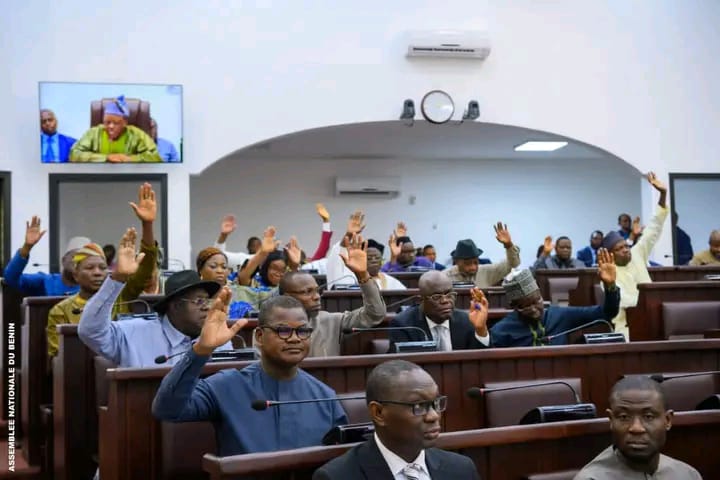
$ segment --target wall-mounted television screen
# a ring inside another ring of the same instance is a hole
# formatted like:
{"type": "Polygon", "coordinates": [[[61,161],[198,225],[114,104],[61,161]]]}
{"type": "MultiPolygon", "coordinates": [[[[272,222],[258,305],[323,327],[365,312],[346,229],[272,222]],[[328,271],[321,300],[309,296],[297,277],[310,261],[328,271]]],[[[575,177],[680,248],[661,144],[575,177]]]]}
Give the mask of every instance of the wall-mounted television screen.
{"type": "Polygon", "coordinates": [[[40,154],[42,163],[182,163],[182,86],[174,85],[45,82],[39,82],[40,154]]]}

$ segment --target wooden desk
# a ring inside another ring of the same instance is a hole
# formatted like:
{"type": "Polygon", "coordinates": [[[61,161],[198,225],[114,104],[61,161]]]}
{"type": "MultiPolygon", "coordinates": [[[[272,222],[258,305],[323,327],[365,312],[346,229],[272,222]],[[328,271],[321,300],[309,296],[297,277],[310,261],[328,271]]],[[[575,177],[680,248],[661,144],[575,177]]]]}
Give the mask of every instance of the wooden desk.
{"type": "MultiPolygon", "coordinates": [[[[577,377],[582,379],[583,400],[595,403],[600,413],[607,408],[607,398],[612,385],[624,374],[639,373],[703,371],[720,369],[720,340],[694,340],[671,342],[640,342],[627,344],[584,345],[553,347],[499,349],[402,355],[404,359],[420,364],[433,376],[442,392],[450,397],[444,419],[445,431],[454,431],[482,428],[484,421],[482,404],[464,395],[467,388],[495,381],[577,377]]],[[[157,479],[157,463],[162,451],[160,425],[151,415],[151,404],[160,382],[170,368],[116,369],[107,371],[110,382],[107,415],[101,425],[101,475],[104,480],[134,478],[157,479]]],[[[340,393],[364,390],[366,376],[376,364],[399,357],[392,355],[361,356],[308,359],[301,364],[304,369],[340,393]]],[[[206,365],[202,374],[208,375],[224,368],[243,368],[246,362],[206,365]]]]}
{"type": "Polygon", "coordinates": [[[716,275],[720,274],[720,266],[670,266],[668,267],[648,267],[648,271],[653,282],[704,281],[707,275],[716,275]]]}
{"type": "Polygon", "coordinates": [[[639,293],[637,306],[633,308],[628,308],[626,312],[631,341],[642,341],[661,340],[665,339],[662,314],[662,302],[720,300],[720,281],[685,281],[683,282],[656,282],[638,285],[639,293]]]}
{"type": "MultiPolygon", "coordinates": [[[[527,475],[581,468],[610,444],[609,421],[605,418],[537,425],[507,427],[446,433],[441,434],[436,447],[461,453],[472,458],[483,480],[517,480],[527,475]]],[[[250,475],[254,478],[293,479],[310,479],[314,470],[350,449],[353,445],[302,448],[294,450],[223,457],[207,454],[203,457],[203,469],[210,474],[212,480],[228,480],[250,475]]],[[[720,478],[720,467],[714,447],[720,439],[720,411],[679,412],[675,417],[663,453],[686,462],[698,469],[704,479],[720,478]]]]}
{"type": "MultiPolygon", "coordinates": [[[[327,291],[321,296],[322,309],[331,312],[340,312],[353,310],[363,306],[362,293],[358,290],[342,290],[338,291],[327,291]]],[[[406,290],[385,290],[381,291],[383,297],[386,305],[396,304],[407,298],[407,302],[401,305],[412,305],[419,302],[419,289],[408,289],[406,290]],[[418,298],[414,301],[410,298],[414,296],[418,298]]],[[[500,287],[492,287],[483,290],[488,300],[490,308],[497,309],[506,308],[505,291],[500,287]]],[[[469,309],[470,303],[470,289],[454,289],[457,293],[456,308],[463,309],[469,309]]],[[[389,313],[397,312],[401,306],[399,304],[388,309],[389,313]]]]}

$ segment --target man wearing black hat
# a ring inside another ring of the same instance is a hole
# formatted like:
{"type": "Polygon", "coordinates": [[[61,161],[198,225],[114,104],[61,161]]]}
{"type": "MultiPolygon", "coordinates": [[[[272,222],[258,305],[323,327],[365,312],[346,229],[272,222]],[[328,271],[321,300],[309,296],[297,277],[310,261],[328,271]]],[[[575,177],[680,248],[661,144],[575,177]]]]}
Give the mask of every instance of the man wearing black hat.
{"type": "Polygon", "coordinates": [[[612,231],[606,235],[603,241],[603,247],[613,254],[617,268],[617,277],[616,282],[621,292],[620,312],[613,320],[615,330],[624,334],[629,338],[629,332],[625,312],[626,308],[636,306],[638,299],[638,284],[652,282],[647,267],[650,254],[661,233],[668,211],[666,204],[667,187],[659,180],[653,172],[648,172],[647,177],[648,181],[659,193],[658,207],[654,216],[640,238],[631,248],[626,241],[618,232],[612,231]]]}
{"type": "MultiPolygon", "coordinates": [[[[213,297],[221,286],[215,281],[201,281],[197,272],[189,270],[174,273],[165,283],[166,296],[153,307],[161,317],[149,320],[142,318],[114,322],[111,317],[113,305],[128,279],[137,269],[145,254],[136,255],[135,244],[131,240],[121,243],[117,253],[117,266],[110,276],[106,278],[98,292],[89,299],[83,311],[78,328],[78,336],[91,350],[122,367],[146,367],[156,365],[155,358],[166,356],[168,364],[173,364],[178,357],[172,356],[191,349],[191,341],[199,336],[213,297]]],[[[219,349],[232,349],[232,343],[228,342],[219,349]]]]}
{"type": "Polygon", "coordinates": [[[454,283],[470,283],[479,288],[486,288],[498,284],[514,268],[520,265],[519,248],[513,244],[507,225],[499,222],[494,227],[497,241],[503,244],[506,250],[506,260],[496,264],[480,265],[478,257],[482,254],[482,250],[478,249],[472,239],[459,240],[453,254],[454,266],[443,271],[454,283]]]}

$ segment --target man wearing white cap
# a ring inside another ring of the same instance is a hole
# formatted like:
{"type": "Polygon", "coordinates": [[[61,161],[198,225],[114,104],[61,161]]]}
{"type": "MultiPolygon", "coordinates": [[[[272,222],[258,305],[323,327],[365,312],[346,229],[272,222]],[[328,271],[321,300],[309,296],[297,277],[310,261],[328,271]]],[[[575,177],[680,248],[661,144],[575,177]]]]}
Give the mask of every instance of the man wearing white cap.
{"type": "Polygon", "coordinates": [[[6,267],[3,274],[4,280],[7,285],[20,291],[27,296],[56,296],[71,295],[77,293],[79,288],[73,277],[74,268],[73,255],[76,250],[92,242],[88,237],[74,237],[69,241],[62,259],[62,270],[61,274],[38,272],[40,273],[24,274],[23,272],[28,263],[30,252],[45,234],[46,230],[42,230],[39,216],[33,216],[30,222],[26,222],[25,242],[12,258],[6,267]]]}

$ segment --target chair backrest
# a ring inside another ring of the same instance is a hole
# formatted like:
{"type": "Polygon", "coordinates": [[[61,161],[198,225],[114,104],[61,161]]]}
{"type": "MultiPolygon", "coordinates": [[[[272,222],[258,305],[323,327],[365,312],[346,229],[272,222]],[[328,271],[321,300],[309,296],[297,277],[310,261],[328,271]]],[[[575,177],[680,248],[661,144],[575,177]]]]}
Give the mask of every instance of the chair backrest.
{"type": "Polygon", "coordinates": [[[565,470],[556,472],[537,474],[532,474],[525,477],[524,476],[524,480],[572,480],[579,472],[579,470],[565,470]]]}
{"type": "MultiPolygon", "coordinates": [[[[342,400],[340,402],[348,417],[348,420],[350,424],[371,422],[365,398],[362,399],[342,400]]],[[[365,396],[365,391],[357,391],[355,392],[350,392],[342,394],[342,396],[365,396]]]]}
{"type": "Polygon", "coordinates": [[[535,384],[554,381],[567,382],[582,398],[582,384],[580,378],[558,378],[537,380],[487,383],[484,388],[501,388],[525,385],[529,387],[512,390],[489,392],[485,393],[484,398],[486,425],[490,427],[517,425],[526,413],[539,406],[575,404],[575,396],[572,390],[563,384],[556,384],[537,386],[530,386],[535,384]]]}
{"type": "MultiPolygon", "coordinates": [[[[125,100],[129,109],[128,124],[133,125],[141,129],[150,135],[150,125],[151,119],[149,102],[134,98],[126,98],[125,100]]],[[[105,104],[113,101],[113,98],[104,98],[101,100],[95,100],[91,102],[90,123],[91,127],[101,124],[103,122],[104,108],[105,104]]]]}
{"type": "Polygon", "coordinates": [[[95,382],[96,404],[99,407],[108,405],[109,382],[106,375],[106,370],[110,368],[116,368],[115,364],[101,356],[94,356],[95,370],[95,382]]]}
{"type": "MultiPolygon", "coordinates": [[[[662,384],[662,388],[665,394],[668,408],[677,411],[688,411],[695,410],[698,404],[709,397],[720,392],[720,377],[716,374],[708,374],[699,376],[682,378],[666,379],[662,384]]],[[[676,372],[662,374],[666,377],[683,374],[676,372]]]]}
{"type": "Polygon", "coordinates": [[[160,479],[179,480],[205,478],[202,467],[202,458],[205,453],[216,453],[216,440],[214,428],[211,422],[187,422],[183,423],[161,422],[161,436],[162,454],[160,479]]]}
{"type": "Polygon", "coordinates": [[[577,288],[579,277],[548,277],[548,287],[550,296],[550,300],[553,305],[565,306],[569,305],[569,291],[577,288]]]}
{"type": "Polygon", "coordinates": [[[720,328],[720,301],[698,301],[694,302],[662,302],[662,314],[664,330],[664,337],[668,339],[691,338],[704,338],[704,333],[707,331],[720,328]]]}

